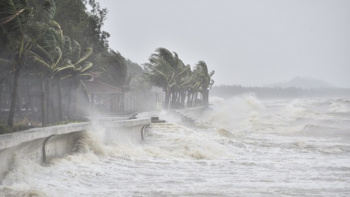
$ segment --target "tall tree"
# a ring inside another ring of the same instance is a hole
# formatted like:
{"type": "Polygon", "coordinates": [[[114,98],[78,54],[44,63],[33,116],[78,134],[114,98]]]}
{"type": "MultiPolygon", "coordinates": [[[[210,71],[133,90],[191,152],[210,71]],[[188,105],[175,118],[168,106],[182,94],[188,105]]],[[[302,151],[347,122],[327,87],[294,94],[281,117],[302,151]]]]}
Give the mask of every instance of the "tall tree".
{"type": "Polygon", "coordinates": [[[12,67],[14,75],[13,89],[11,99],[11,103],[9,112],[8,123],[7,121],[8,126],[13,126],[14,113],[16,107],[18,84],[20,72],[25,62],[25,58],[31,49],[41,37],[48,27],[48,23],[53,19],[55,12],[55,2],[52,0],[30,1],[30,4],[25,0],[4,0],[0,2],[0,22],[2,34],[5,38],[3,40],[9,52],[12,56],[9,58],[13,63],[12,67]],[[34,9],[30,9],[33,5],[34,9]]]}
{"type": "Polygon", "coordinates": [[[209,91],[213,84],[214,84],[214,80],[212,78],[213,74],[214,76],[215,71],[211,71],[209,74],[208,68],[205,62],[203,61],[199,61],[196,66],[195,69],[196,74],[197,74],[200,85],[200,89],[202,93],[203,97],[203,103],[206,108],[209,104],[209,91]]]}
{"type": "Polygon", "coordinates": [[[153,53],[149,59],[150,63],[145,64],[146,67],[149,71],[149,73],[146,73],[146,77],[156,86],[162,88],[165,93],[164,109],[168,109],[169,108],[171,92],[172,87],[175,85],[175,81],[176,69],[177,60],[176,59],[177,55],[175,56],[168,50],[164,48],[158,48],[155,53],[153,53]]]}
{"type": "Polygon", "coordinates": [[[94,0],[61,0],[56,2],[57,4],[57,13],[55,18],[61,25],[65,35],[69,36],[72,40],[76,40],[84,48],[89,47],[93,47],[96,52],[108,50],[108,43],[109,33],[102,30],[102,27],[107,14],[107,9],[100,7],[99,3],[94,0]],[[88,7],[92,9],[88,11],[88,7]]]}
{"type": "Polygon", "coordinates": [[[46,126],[47,121],[49,123],[54,120],[53,105],[52,100],[52,89],[51,87],[55,72],[59,67],[63,54],[62,50],[64,38],[60,26],[56,21],[52,20],[49,24],[49,27],[43,35],[41,39],[39,39],[36,45],[32,49],[29,53],[29,59],[33,60],[34,70],[36,67],[36,73],[40,73],[42,80],[42,125],[46,126]]]}
{"type": "Polygon", "coordinates": [[[54,72],[54,76],[61,79],[66,79],[70,80],[70,91],[68,111],[68,115],[72,120],[72,113],[76,113],[77,101],[77,91],[80,85],[82,85],[85,98],[89,100],[88,94],[85,85],[84,81],[91,79],[91,75],[90,71],[91,71],[93,67],[93,63],[88,60],[91,55],[93,51],[92,48],[86,48],[81,55],[81,49],[79,43],[73,40],[75,47],[72,47],[72,59],[66,62],[67,64],[61,67],[58,67],[54,72]]]}

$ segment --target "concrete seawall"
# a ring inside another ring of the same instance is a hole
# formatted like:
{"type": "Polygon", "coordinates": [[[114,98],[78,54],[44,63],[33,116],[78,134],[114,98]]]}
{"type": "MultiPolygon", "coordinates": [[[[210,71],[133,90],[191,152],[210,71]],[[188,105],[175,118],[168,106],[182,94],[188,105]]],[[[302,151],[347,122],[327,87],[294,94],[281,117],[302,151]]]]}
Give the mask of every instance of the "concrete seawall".
{"type": "Polygon", "coordinates": [[[41,128],[36,128],[24,131],[8,134],[0,135],[0,181],[5,176],[7,172],[16,166],[16,162],[27,159],[40,163],[46,162],[51,159],[64,156],[75,151],[77,142],[85,136],[86,132],[94,129],[94,125],[98,125],[110,133],[114,133],[113,137],[105,140],[118,140],[118,135],[126,135],[135,140],[141,140],[141,129],[143,125],[150,123],[150,119],[121,120],[119,119],[107,118],[109,119],[101,119],[93,122],[77,123],[41,128]]]}

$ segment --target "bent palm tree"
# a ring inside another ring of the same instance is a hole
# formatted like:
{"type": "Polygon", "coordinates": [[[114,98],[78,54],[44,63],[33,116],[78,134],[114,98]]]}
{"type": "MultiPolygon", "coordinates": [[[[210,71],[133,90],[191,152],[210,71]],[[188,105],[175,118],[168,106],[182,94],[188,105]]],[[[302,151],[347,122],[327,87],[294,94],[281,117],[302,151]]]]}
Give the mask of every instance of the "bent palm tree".
{"type": "Polygon", "coordinates": [[[214,83],[214,81],[212,78],[213,74],[214,76],[215,71],[208,72],[208,68],[205,62],[203,61],[199,61],[196,66],[195,69],[195,71],[198,77],[199,81],[199,86],[201,93],[202,91],[203,99],[203,103],[206,108],[209,104],[209,91],[214,83]]]}
{"type": "Polygon", "coordinates": [[[42,125],[45,126],[47,122],[50,123],[50,116],[54,117],[52,111],[53,111],[52,106],[52,97],[51,88],[52,80],[54,76],[54,72],[58,67],[63,55],[60,46],[62,42],[63,38],[62,32],[57,22],[52,21],[50,27],[45,34],[32,49],[29,53],[29,59],[33,60],[35,64],[34,68],[36,68],[36,73],[40,73],[42,82],[42,125]]]}
{"type": "MultiPolygon", "coordinates": [[[[89,73],[93,67],[93,64],[87,60],[90,56],[92,53],[92,48],[87,48],[84,52],[83,56],[74,57],[75,60],[78,60],[74,63],[70,62],[72,61],[67,61],[65,65],[61,67],[56,68],[54,71],[54,77],[61,79],[70,79],[71,81],[69,101],[68,114],[69,117],[71,117],[72,113],[76,107],[77,97],[77,89],[79,88],[79,84],[83,86],[84,94],[85,97],[88,101],[89,99],[88,95],[84,81],[91,79],[91,74],[89,73]],[[75,108],[72,111],[71,107],[75,108]]],[[[80,51],[76,51],[75,52],[73,48],[72,54],[80,55],[80,51]]],[[[76,47],[77,50],[80,50],[80,46],[76,41],[74,41],[79,47],[76,47]]]]}
{"type": "Polygon", "coordinates": [[[150,63],[145,64],[146,68],[149,69],[149,73],[146,73],[146,77],[156,86],[161,87],[165,93],[165,97],[164,108],[167,109],[169,108],[170,96],[173,95],[173,99],[175,99],[176,82],[176,78],[181,70],[179,64],[183,64],[176,53],[172,53],[168,50],[164,48],[158,48],[155,53],[151,55],[150,60],[149,58],[150,63]]]}
{"type": "Polygon", "coordinates": [[[18,84],[20,72],[24,64],[26,55],[41,37],[48,27],[48,22],[53,18],[55,11],[55,4],[53,0],[34,1],[36,8],[32,13],[29,6],[25,0],[6,0],[0,1],[0,24],[2,33],[6,38],[4,39],[8,50],[12,56],[10,59],[13,63],[12,67],[14,75],[14,85],[12,94],[8,120],[8,126],[13,126],[13,121],[17,98],[18,84]]]}

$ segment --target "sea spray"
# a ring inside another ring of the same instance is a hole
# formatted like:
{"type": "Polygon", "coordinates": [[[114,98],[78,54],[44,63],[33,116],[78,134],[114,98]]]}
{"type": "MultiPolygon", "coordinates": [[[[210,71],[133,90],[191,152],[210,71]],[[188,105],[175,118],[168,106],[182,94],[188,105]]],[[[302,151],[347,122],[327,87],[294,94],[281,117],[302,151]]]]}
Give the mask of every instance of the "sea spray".
{"type": "MultiPolygon", "coordinates": [[[[234,107],[229,110],[219,106],[215,106],[201,117],[202,121],[211,119],[218,127],[205,129],[189,128],[170,123],[152,124],[145,133],[145,141],[133,140],[133,135],[121,130],[109,130],[97,127],[86,133],[87,137],[83,143],[85,148],[72,155],[54,160],[52,164],[44,167],[36,164],[15,172],[7,178],[7,185],[0,186],[0,192],[7,192],[13,194],[30,194],[48,196],[197,196],[314,196],[346,196],[350,194],[349,183],[350,133],[349,116],[345,113],[334,113],[329,111],[329,107],[334,100],[272,100],[267,101],[257,99],[263,106],[245,102],[248,97],[232,98],[234,107]],[[225,121],[220,120],[220,112],[228,112],[225,121]]],[[[222,100],[221,105],[225,105],[226,100],[222,100]]],[[[347,108],[350,104],[344,104],[347,108]]]]}
{"type": "Polygon", "coordinates": [[[286,106],[285,109],[286,119],[287,117],[290,121],[294,121],[299,119],[305,117],[306,111],[303,107],[300,106],[300,100],[296,99],[295,99],[286,106]]]}
{"type": "Polygon", "coordinates": [[[329,112],[336,113],[345,113],[350,112],[350,107],[346,104],[347,102],[342,101],[344,100],[335,100],[337,101],[333,101],[330,105],[329,108],[329,112]]]}
{"type": "Polygon", "coordinates": [[[80,152],[86,152],[93,151],[95,154],[100,155],[106,155],[108,151],[108,148],[104,142],[106,129],[101,126],[101,125],[94,123],[93,123],[91,128],[87,131],[84,132],[82,137],[80,138],[76,144],[75,151],[80,152]]]}

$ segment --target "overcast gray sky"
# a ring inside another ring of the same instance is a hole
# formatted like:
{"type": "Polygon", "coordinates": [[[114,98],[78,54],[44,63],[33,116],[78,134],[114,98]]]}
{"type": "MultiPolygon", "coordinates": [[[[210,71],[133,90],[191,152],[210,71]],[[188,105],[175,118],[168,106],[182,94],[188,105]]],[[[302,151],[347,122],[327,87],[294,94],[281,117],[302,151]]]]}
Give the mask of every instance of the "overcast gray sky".
{"type": "Polygon", "coordinates": [[[297,76],[321,79],[334,85],[342,87],[350,87],[350,0],[98,0],[102,7],[106,7],[109,11],[108,16],[103,29],[111,34],[110,40],[110,48],[120,52],[125,57],[140,64],[145,63],[156,48],[163,47],[178,53],[180,58],[187,64],[193,66],[200,60],[205,61],[210,70],[215,70],[214,80],[216,85],[225,84],[237,84],[251,86],[256,86],[287,81],[297,76]]]}

